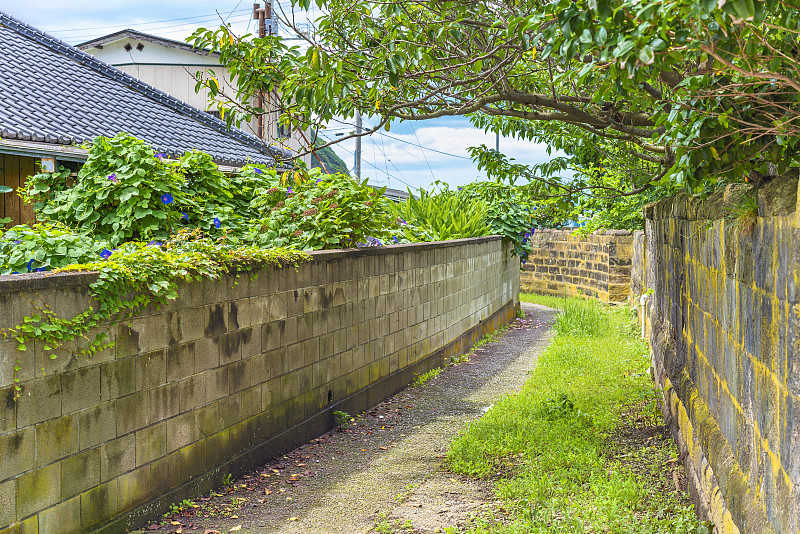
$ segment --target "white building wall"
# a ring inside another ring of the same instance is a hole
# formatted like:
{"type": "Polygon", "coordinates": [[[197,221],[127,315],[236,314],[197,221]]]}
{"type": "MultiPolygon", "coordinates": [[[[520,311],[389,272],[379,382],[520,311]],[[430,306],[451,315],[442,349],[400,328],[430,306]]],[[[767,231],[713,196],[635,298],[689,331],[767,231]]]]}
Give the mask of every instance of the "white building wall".
{"type": "MultiPolygon", "coordinates": [[[[195,76],[198,71],[212,70],[226,93],[234,98],[237,90],[232,86],[226,69],[220,65],[217,57],[130,38],[125,38],[103,45],[102,49],[94,47],[84,50],[92,55],[200,110],[209,111],[209,92],[205,87],[201,87],[199,92],[195,92],[196,80],[195,76]],[[130,44],[131,50],[125,50],[125,44],[130,44]],[[143,45],[142,51],[136,48],[139,44],[143,45]]],[[[295,131],[287,138],[278,138],[277,112],[268,114],[265,118],[264,138],[266,142],[298,152],[305,144],[301,135],[295,131]]],[[[240,128],[257,137],[257,123],[255,118],[248,123],[243,123],[240,128]]],[[[308,166],[312,158],[308,155],[303,158],[308,166]]],[[[216,111],[213,101],[211,110],[216,111]]]]}

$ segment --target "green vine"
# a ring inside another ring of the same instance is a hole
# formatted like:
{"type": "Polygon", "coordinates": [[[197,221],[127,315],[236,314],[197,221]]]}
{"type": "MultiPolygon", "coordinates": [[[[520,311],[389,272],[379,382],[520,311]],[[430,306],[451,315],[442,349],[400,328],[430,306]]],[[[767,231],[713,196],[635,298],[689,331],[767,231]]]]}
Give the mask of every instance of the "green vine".
{"type": "MultiPolygon", "coordinates": [[[[98,273],[97,280],[90,285],[90,294],[96,304],[72,318],[59,318],[46,304],[34,306],[35,313],[24,318],[23,322],[13,327],[0,329],[0,338],[17,340],[19,351],[27,351],[27,345],[34,340],[43,342],[42,351],[51,359],[56,359],[58,350],[68,341],[84,339],[87,347],[76,349],[72,352],[82,355],[89,355],[113,346],[108,337],[108,330],[114,325],[128,321],[146,307],[152,304],[158,307],[178,297],[177,282],[207,278],[216,280],[227,275],[238,275],[269,265],[281,267],[298,265],[311,259],[305,252],[287,249],[264,249],[253,246],[230,246],[222,238],[212,239],[204,236],[200,230],[179,230],[170,240],[160,243],[127,242],[123,244],[102,261],[70,265],[55,272],[80,271],[93,271],[98,273]],[[101,329],[100,333],[90,336],[92,329],[101,329]]],[[[15,388],[17,397],[21,391],[17,374],[20,369],[19,357],[15,366],[15,388]]]]}

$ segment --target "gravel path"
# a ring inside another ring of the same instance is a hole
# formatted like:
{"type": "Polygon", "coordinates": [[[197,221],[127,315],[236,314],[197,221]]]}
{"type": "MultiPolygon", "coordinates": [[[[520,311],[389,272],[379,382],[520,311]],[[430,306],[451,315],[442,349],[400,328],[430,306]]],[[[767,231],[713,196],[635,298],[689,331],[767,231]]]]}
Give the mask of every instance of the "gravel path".
{"type": "Polygon", "coordinates": [[[443,532],[445,527],[459,525],[480,510],[496,507],[490,485],[446,472],[443,465],[449,442],[469,422],[481,417],[498,397],[518,390],[536,364],[538,355],[551,339],[549,326],[554,318],[554,310],[523,303],[526,318],[518,321],[498,339],[473,353],[469,362],[448,368],[421,387],[409,388],[355,419],[348,429],[329,432],[237,481],[228,490],[196,502],[202,507],[172,517],[171,521],[159,528],[159,532],[218,532],[316,534],[383,532],[443,532]]]}

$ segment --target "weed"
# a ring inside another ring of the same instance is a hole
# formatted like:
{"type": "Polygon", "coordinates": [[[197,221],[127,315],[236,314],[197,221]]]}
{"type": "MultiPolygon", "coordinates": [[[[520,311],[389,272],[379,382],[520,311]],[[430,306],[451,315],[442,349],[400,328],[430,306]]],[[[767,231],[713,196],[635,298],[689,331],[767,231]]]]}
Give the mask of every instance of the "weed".
{"type": "Polygon", "coordinates": [[[699,534],[708,527],[697,522],[686,495],[675,494],[671,472],[662,468],[676,447],[662,436],[663,428],[641,425],[642,413],[655,417],[650,401],[656,397],[647,372],[646,345],[630,334],[631,315],[625,310],[571,299],[563,307],[556,338],[540,356],[533,372],[519,394],[501,398],[485,416],[473,423],[451,444],[447,459],[450,469],[457,473],[495,480],[495,491],[508,515],[500,521],[488,514],[479,517],[463,531],[475,534],[634,532],[642,534],[699,534]]]}
{"type": "Polygon", "coordinates": [[[415,387],[420,386],[426,383],[432,379],[436,377],[442,372],[442,368],[435,368],[426,372],[421,375],[417,375],[417,377],[412,384],[411,387],[415,387]]]}
{"type": "Polygon", "coordinates": [[[520,293],[520,301],[536,304],[547,307],[556,309],[560,309],[564,307],[565,299],[559,296],[543,295],[528,293],[520,293]]]}
{"type": "Polygon", "coordinates": [[[349,426],[349,425],[353,420],[352,416],[346,412],[338,410],[335,410],[333,413],[336,426],[346,430],[349,426]]]}
{"type": "Polygon", "coordinates": [[[234,481],[232,474],[229,473],[225,475],[224,476],[222,480],[223,485],[226,487],[232,486],[234,481]]]}
{"type": "Polygon", "coordinates": [[[188,499],[185,499],[179,503],[174,503],[170,504],[169,511],[164,514],[165,517],[172,515],[177,515],[182,513],[186,510],[194,508],[200,508],[194,502],[188,499]]]}
{"type": "Polygon", "coordinates": [[[381,513],[372,530],[377,533],[382,534],[393,534],[394,530],[388,520],[388,515],[384,513],[381,513]]]}
{"type": "Polygon", "coordinates": [[[756,196],[752,194],[744,194],[737,203],[727,208],[730,218],[734,219],[736,228],[743,233],[751,236],[755,228],[758,216],[758,201],[756,196]]]}
{"type": "Polygon", "coordinates": [[[562,313],[559,314],[554,325],[556,332],[561,335],[584,336],[597,336],[604,332],[609,326],[608,320],[602,312],[600,304],[595,301],[591,300],[569,299],[565,304],[562,313]]]}
{"type": "Polygon", "coordinates": [[[403,487],[402,491],[395,496],[395,502],[401,503],[417,488],[417,484],[411,483],[403,487]]]}

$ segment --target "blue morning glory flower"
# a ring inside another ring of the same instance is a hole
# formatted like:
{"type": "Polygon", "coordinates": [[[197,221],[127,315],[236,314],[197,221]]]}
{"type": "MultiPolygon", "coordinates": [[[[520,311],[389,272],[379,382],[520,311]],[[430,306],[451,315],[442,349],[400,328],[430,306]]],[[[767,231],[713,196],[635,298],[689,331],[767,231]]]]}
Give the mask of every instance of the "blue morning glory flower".
{"type": "Polygon", "coordinates": [[[116,184],[118,181],[115,173],[113,173],[107,176],[108,180],[109,180],[116,184]]]}
{"type": "Polygon", "coordinates": [[[165,153],[157,153],[156,152],[155,157],[159,159],[159,161],[160,161],[167,156],[166,155],[165,153]]]}
{"type": "Polygon", "coordinates": [[[188,221],[188,216],[185,212],[181,212],[182,217],[180,218],[188,221]]]}
{"type": "Polygon", "coordinates": [[[167,193],[161,196],[161,201],[166,205],[167,205],[173,202],[173,198],[171,194],[167,193]]]}
{"type": "Polygon", "coordinates": [[[216,228],[220,228],[221,226],[221,220],[215,217],[213,220],[213,223],[216,228]]]}
{"type": "Polygon", "coordinates": [[[290,185],[287,190],[287,195],[292,193],[292,189],[290,185]]]}
{"type": "Polygon", "coordinates": [[[158,241],[151,240],[148,244],[148,246],[154,246],[159,247],[163,244],[160,242],[156,242],[158,241]]]}
{"type": "Polygon", "coordinates": [[[257,168],[254,168],[255,173],[259,174],[263,174],[262,173],[261,169],[257,168]]]}
{"type": "Polygon", "coordinates": [[[398,242],[397,236],[393,236],[393,239],[395,243],[399,243],[398,242]]]}
{"type": "Polygon", "coordinates": [[[112,251],[111,251],[106,248],[105,248],[101,251],[100,255],[103,259],[107,259],[112,255],[112,251]]]}
{"type": "Polygon", "coordinates": [[[26,264],[28,271],[32,271],[32,265],[34,261],[34,259],[30,259],[26,264]]]}
{"type": "Polygon", "coordinates": [[[317,179],[315,183],[318,184],[322,181],[321,177],[320,179],[317,179]]]}

